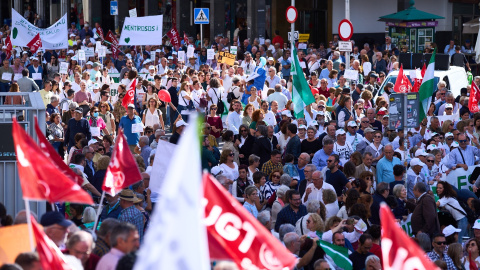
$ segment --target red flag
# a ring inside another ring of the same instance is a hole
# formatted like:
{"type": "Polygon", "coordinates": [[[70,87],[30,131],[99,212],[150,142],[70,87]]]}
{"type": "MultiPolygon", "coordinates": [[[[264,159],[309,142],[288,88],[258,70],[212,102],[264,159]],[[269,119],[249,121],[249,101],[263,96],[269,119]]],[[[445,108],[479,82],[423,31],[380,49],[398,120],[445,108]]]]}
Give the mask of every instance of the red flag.
{"type": "Polygon", "coordinates": [[[175,25],[171,30],[166,33],[166,34],[170,39],[171,44],[178,50],[178,49],[181,45],[179,33],[176,28],[175,25]]]}
{"type": "Polygon", "coordinates": [[[136,78],[132,80],[132,81],[127,92],[122,101],[122,105],[127,109],[129,104],[133,104],[134,102],[135,89],[136,87],[137,80],[136,78]]]}
{"type": "Polygon", "coordinates": [[[426,65],[424,62],[421,73],[422,79],[422,81],[425,74],[427,67],[426,69],[426,65]]]}
{"type": "Polygon", "coordinates": [[[184,33],[184,40],[185,46],[188,46],[189,45],[189,41],[187,36],[185,32],[184,33]]]}
{"type": "Polygon", "coordinates": [[[383,269],[424,269],[428,270],[433,269],[438,269],[433,262],[426,257],[424,252],[401,228],[395,221],[394,217],[390,209],[386,204],[382,204],[380,208],[381,225],[382,233],[382,245],[381,245],[383,260],[383,269]]]}
{"type": "Polygon", "coordinates": [[[42,43],[39,32],[26,46],[29,47],[32,54],[35,54],[38,49],[42,47],[42,43]]]}
{"type": "Polygon", "coordinates": [[[59,249],[56,245],[45,233],[34,218],[31,218],[33,233],[36,242],[37,250],[40,260],[43,269],[56,270],[68,270],[72,269],[65,261],[63,255],[59,249]]]}
{"type": "Polygon", "coordinates": [[[107,41],[111,44],[111,47],[112,53],[115,59],[116,59],[120,50],[119,51],[118,41],[117,39],[111,30],[109,30],[105,39],[107,41]]]}
{"type": "Polygon", "coordinates": [[[56,165],[59,170],[66,176],[77,183],[80,186],[83,182],[83,178],[73,172],[62,159],[58,153],[53,147],[47,140],[45,136],[39,127],[37,117],[35,117],[35,129],[39,142],[39,146],[42,150],[45,155],[52,160],[54,165],[56,165]]]}
{"type": "Polygon", "coordinates": [[[123,189],[143,179],[142,178],[136,162],[129,148],[126,138],[124,137],[122,129],[119,129],[114,149],[105,177],[104,182],[102,186],[102,190],[111,195],[114,196],[123,189]]]}
{"type": "Polygon", "coordinates": [[[17,122],[14,117],[12,134],[15,146],[19,177],[23,193],[23,198],[34,200],[46,200],[51,203],[54,202],[69,202],[82,203],[92,205],[93,201],[90,195],[61,171],[35,142],[17,122]]]}
{"type": "Polygon", "coordinates": [[[7,36],[5,40],[6,52],[7,52],[6,57],[6,59],[10,59],[11,55],[11,52],[13,48],[12,43],[10,37],[11,36],[7,36]]]}
{"type": "Polygon", "coordinates": [[[423,75],[424,77],[426,70],[426,66],[424,62],[421,72],[421,74],[422,78],[417,79],[416,77],[414,80],[414,85],[411,91],[412,92],[418,92],[421,85],[423,81],[423,75]]]}
{"type": "Polygon", "coordinates": [[[480,91],[478,87],[475,83],[476,82],[472,81],[471,87],[469,100],[468,105],[470,112],[475,113],[479,111],[478,104],[478,103],[480,99],[480,91]]]}
{"type": "Polygon", "coordinates": [[[398,93],[404,93],[409,92],[409,91],[412,87],[410,82],[408,78],[403,72],[403,65],[401,65],[393,90],[398,93]]]}
{"type": "Polygon", "coordinates": [[[100,27],[96,27],[96,31],[98,35],[101,39],[102,41],[104,40],[104,36],[103,29],[100,27]]]}
{"type": "Polygon", "coordinates": [[[205,202],[205,224],[207,227],[210,255],[211,259],[225,259],[232,260],[237,264],[240,269],[278,269],[291,268],[296,264],[296,259],[291,252],[286,249],[269,231],[235,199],[234,199],[222,185],[210,175],[206,173],[203,177],[203,182],[205,202]]]}

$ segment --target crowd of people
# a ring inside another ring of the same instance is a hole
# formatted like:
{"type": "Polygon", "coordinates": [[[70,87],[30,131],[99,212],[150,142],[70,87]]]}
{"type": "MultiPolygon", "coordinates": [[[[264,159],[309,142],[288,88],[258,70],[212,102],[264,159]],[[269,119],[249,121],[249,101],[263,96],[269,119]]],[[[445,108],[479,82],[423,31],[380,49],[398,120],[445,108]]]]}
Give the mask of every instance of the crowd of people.
{"type": "MultiPolygon", "coordinates": [[[[78,61],[77,52],[82,46],[95,47],[99,25],[91,29],[87,22],[81,30],[71,25],[68,49],[39,51],[34,55],[26,48],[16,47],[9,53],[4,45],[1,53],[0,92],[39,92],[46,108],[46,137],[75,173],[85,178],[82,186],[99,203],[103,182],[119,129],[123,130],[143,179],[115,196],[106,195],[98,227],[94,229],[95,209],[91,206],[68,203],[58,205],[37,219],[47,234],[69,259],[77,258],[84,269],[130,269],[156,203],[149,185],[154,158],[171,158],[155,152],[160,140],[178,144],[191,114],[198,113],[205,115],[202,132],[202,167],[210,172],[250,213],[299,258],[297,269],[340,269],[316,242],[322,240],[346,249],[354,269],[381,269],[380,203],[386,203],[400,224],[406,223],[413,238],[433,261],[442,269],[471,269],[470,264],[480,268],[480,199],[480,180],[470,177],[472,189],[459,189],[445,178],[454,170],[466,171],[480,161],[480,114],[469,111],[469,89],[463,89],[461,96],[454,96],[443,81],[438,82],[426,119],[420,119],[421,126],[409,129],[390,129],[389,124],[389,96],[393,91],[393,84],[383,82],[390,71],[398,70],[397,56],[399,52],[387,36],[383,47],[365,43],[362,50],[355,46],[349,60],[338,49],[337,35],[327,46],[310,44],[292,57],[290,46],[277,32],[273,40],[241,39],[243,28],[231,42],[228,37],[218,36],[212,41],[190,38],[183,40],[181,48],[174,48],[166,38],[163,45],[121,47],[117,56],[110,47],[105,58],[99,58],[96,53],[85,61],[78,61]],[[294,57],[298,57],[315,103],[305,105],[304,115],[300,116],[293,109],[291,67],[294,57]],[[234,66],[207,57],[207,50],[228,51],[231,45],[238,47],[234,66]],[[357,80],[345,80],[346,60],[358,74],[357,80]],[[179,50],[185,51],[189,44],[195,47],[194,55],[185,59],[178,59],[179,50]],[[134,102],[124,107],[123,102],[129,88],[134,88],[134,102]],[[440,123],[438,116],[455,115],[454,119],[440,123]],[[67,72],[60,72],[60,62],[68,63],[67,72]],[[257,84],[262,73],[265,79],[257,84]]],[[[21,253],[15,261],[22,269],[39,269],[37,253],[21,253]]],[[[25,223],[25,210],[15,214],[15,218],[2,207],[0,211],[2,226],[25,223]]],[[[20,95],[7,95],[2,100],[4,106],[17,106],[29,102],[20,95]]],[[[227,264],[218,264],[215,269],[234,269],[227,264]]],[[[3,36],[11,34],[8,27],[2,31],[3,36]]],[[[475,77],[474,83],[480,86],[480,77],[475,77]]]]}

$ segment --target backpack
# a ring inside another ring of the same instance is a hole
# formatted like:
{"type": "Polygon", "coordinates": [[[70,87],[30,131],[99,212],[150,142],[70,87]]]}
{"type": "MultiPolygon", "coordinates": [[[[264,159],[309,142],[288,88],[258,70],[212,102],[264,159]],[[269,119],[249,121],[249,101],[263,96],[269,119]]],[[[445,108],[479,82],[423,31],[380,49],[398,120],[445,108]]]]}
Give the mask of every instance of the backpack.
{"type": "Polygon", "coordinates": [[[230,104],[234,99],[238,99],[238,97],[236,97],[234,93],[232,88],[237,87],[235,86],[231,88],[231,90],[227,95],[227,102],[230,104]]]}
{"type": "Polygon", "coordinates": [[[222,95],[218,96],[217,97],[216,90],[214,87],[213,90],[217,98],[217,113],[218,115],[222,115],[224,113],[225,109],[223,102],[220,97],[222,95]]]}

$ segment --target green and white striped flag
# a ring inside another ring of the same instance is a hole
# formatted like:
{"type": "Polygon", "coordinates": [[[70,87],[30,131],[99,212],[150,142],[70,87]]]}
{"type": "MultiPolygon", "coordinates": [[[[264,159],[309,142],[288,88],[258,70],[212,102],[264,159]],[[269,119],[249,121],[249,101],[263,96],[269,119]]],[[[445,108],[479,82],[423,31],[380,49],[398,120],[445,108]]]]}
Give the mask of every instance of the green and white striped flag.
{"type": "Polygon", "coordinates": [[[312,93],[305,77],[298,58],[297,51],[294,45],[292,45],[292,52],[291,71],[291,75],[293,75],[292,90],[292,99],[294,107],[294,113],[296,118],[304,118],[304,108],[305,106],[315,102],[315,99],[312,93]]]}
{"type": "Polygon", "coordinates": [[[419,89],[420,108],[419,117],[419,121],[421,121],[426,117],[433,93],[434,89],[434,77],[435,63],[436,47],[431,57],[425,73],[423,79],[422,83],[419,89]]]}
{"type": "Polygon", "coordinates": [[[335,245],[322,240],[319,240],[317,243],[333,261],[335,265],[345,270],[352,270],[353,266],[352,262],[349,258],[348,254],[348,250],[347,248],[335,245]]]}

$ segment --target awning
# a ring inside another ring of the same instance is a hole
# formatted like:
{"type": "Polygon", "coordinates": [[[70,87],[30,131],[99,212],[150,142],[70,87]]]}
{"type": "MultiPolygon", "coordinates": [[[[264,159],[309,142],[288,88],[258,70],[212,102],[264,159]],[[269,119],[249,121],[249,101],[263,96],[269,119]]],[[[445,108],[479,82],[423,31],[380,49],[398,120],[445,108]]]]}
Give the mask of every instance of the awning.
{"type": "Polygon", "coordinates": [[[465,34],[477,34],[479,31],[480,21],[480,17],[478,18],[476,18],[468,22],[464,23],[463,24],[463,29],[462,33],[465,34]]]}

